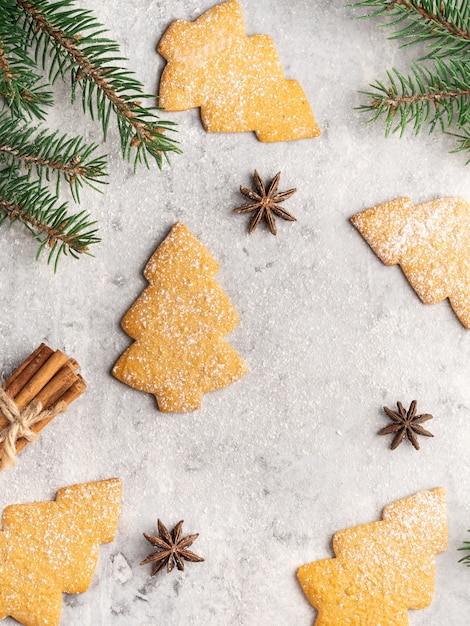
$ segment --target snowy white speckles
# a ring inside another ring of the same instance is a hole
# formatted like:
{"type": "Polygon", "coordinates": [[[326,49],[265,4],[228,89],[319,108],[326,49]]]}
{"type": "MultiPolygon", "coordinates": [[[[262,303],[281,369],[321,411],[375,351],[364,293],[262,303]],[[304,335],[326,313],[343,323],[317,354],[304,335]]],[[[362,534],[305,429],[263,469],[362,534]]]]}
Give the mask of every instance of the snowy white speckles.
{"type": "Polygon", "coordinates": [[[239,4],[233,0],[212,7],[192,24],[178,19],[170,25],[159,44],[159,52],[169,61],[161,78],[159,98],[161,106],[170,111],[179,111],[199,106],[204,127],[210,132],[234,132],[255,131],[260,141],[284,141],[318,136],[320,132],[302,88],[297,81],[286,79],[272,39],[265,34],[247,37],[239,4]]]}
{"type": "Polygon", "coordinates": [[[387,506],[384,510],[382,521],[365,524],[337,532],[332,540],[336,558],[313,562],[298,569],[298,577],[305,593],[310,601],[329,624],[377,624],[399,625],[408,623],[406,610],[424,608],[431,603],[434,587],[435,555],[447,549],[447,516],[444,488],[438,488],[431,491],[423,491],[387,506]]]}
{"type": "Polygon", "coordinates": [[[112,566],[113,578],[122,584],[128,582],[133,576],[132,570],[129,564],[125,558],[121,553],[117,553],[112,559],[112,566]]]}
{"type": "Polygon", "coordinates": [[[60,619],[62,600],[62,592],[79,593],[85,592],[91,582],[98,558],[98,544],[112,541],[116,530],[122,484],[117,478],[105,481],[76,485],[60,490],[55,501],[8,506],[3,512],[3,530],[0,535],[0,619],[9,615],[22,623],[58,626],[60,619]]]}
{"type": "Polygon", "coordinates": [[[154,254],[145,269],[145,275],[150,284],[123,319],[122,325],[127,334],[136,340],[121,357],[113,369],[113,374],[123,382],[140,390],[152,393],[156,396],[160,410],[178,412],[194,410],[200,406],[203,393],[223,387],[235,381],[247,372],[246,366],[237,353],[222,338],[233,330],[238,322],[238,317],[228,298],[214,278],[219,266],[207,250],[183,225],[178,222],[154,254]]]}
{"type": "Polygon", "coordinates": [[[400,198],[357,214],[350,219],[382,261],[387,265],[400,264],[408,280],[422,301],[427,304],[437,303],[448,297],[455,312],[465,326],[470,329],[470,206],[466,200],[455,197],[447,197],[416,206],[407,198],[400,198]]]}

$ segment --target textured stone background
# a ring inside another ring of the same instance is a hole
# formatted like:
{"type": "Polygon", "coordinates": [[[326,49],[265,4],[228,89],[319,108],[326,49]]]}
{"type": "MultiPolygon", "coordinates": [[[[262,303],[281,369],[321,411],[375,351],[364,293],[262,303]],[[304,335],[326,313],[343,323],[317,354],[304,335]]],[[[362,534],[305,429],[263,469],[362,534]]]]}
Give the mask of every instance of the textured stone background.
{"type": "MultiPolygon", "coordinates": [[[[1,504],[52,499],[60,486],[119,475],[125,488],[116,542],[101,548],[98,570],[87,594],[64,597],[64,626],[311,625],[315,615],[295,579],[297,566],[332,555],[330,540],[336,530],[378,519],[385,504],[423,489],[444,485],[448,494],[449,550],[437,558],[436,592],[431,608],[409,613],[412,626],[468,625],[470,571],[458,563],[458,549],[470,525],[470,483],[467,476],[470,435],[470,333],[462,327],[447,304],[422,305],[397,267],[384,267],[347,221],[353,213],[404,194],[417,203],[448,194],[470,198],[470,178],[464,155],[448,155],[453,140],[438,134],[384,138],[382,124],[370,126],[355,108],[362,102],[358,92],[393,65],[403,70],[419,50],[400,51],[374,21],[356,21],[357,12],[338,1],[300,0],[242,0],[247,32],[272,35],[288,77],[300,80],[323,132],[321,138],[281,144],[261,144],[253,134],[206,135],[196,110],[166,116],[178,122],[183,155],[173,157],[173,167],[136,173],[120,159],[118,136],[113,124],[104,150],[109,154],[109,185],[102,196],[85,189],[82,204],[99,221],[102,240],[93,258],[63,259],[56,276],[44,262],[35,263],[35,244],[19,224],[0,232],[1,372],[6,377],[42,340],[76,357],[90,386],[85,395],[43,432],[36,444],[23,453],[16,470],[0,474],[1,504]],[[222,265],[217,279],[231,299],[242,321],[228,340],[248,362],[250,373],[235,385],[205,396],[202,409],[190,415],[159,414],[152,396],[133,391],[110,376],[112,365],[131,341],[120,329],[119,320],[146,285],[141,270],[176,220],[183,220],[222,265]],[[299,192],[284,205],[299,219],[295,224],[280,221],[277,239],[263,227],[249,237],[245,218],[230,213],[242,200],[237,186],[250,184],[254,167],[267,178],[282,170],[281,189],[297,186],[299,192]],[[187,533],[201,532],[193,550],[207,558],[204,564],[188,564],[186,572],[149,578],[150,568],[137,565],[150,552],[141,532],[154,532],[157,516],[171,526],[183,518],[187,533]],[[418,409],[436,416],[429,426],[436,438],[423,440],[419,453],[406,443],[392,453],[389,439],[375,434],[386,422],[380,407],[418,398],[418,409]]],[[[194,19],[211,5],[210,0],[87,1],[114,36],[148,90],[155,92],[163,63],[154,48],[173,18],[194,19]]],[[[101,142],[100,127],[69,104],[68,86],[59,84],[48,124],[101,142]]]]}

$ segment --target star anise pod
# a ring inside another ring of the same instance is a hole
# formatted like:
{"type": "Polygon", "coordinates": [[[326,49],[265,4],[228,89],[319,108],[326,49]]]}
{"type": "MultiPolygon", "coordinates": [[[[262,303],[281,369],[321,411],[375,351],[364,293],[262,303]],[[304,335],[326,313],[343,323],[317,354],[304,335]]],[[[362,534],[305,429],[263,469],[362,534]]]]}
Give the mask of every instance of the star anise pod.
{"type": "Polygon", "coordinates": [[[432,433],[423,428],[420,424],[434,418],[429,414],[416,415],[417,400],[413,400],[407,412],[405,410],[401,402],[397,402],[398,412],[393,411],[385,406],[384,411],[393,423],[385,427],[379,431],[379,435],[396,434],[391,445],[392,450],[396,449],[402,442],[405,436],[405,434],[416,450],[419,450],[420,446],[416,435],[421,435],[429,437],[433,437],[432,433]]]}
{"type": "Polygon", "coordinates": [[[278,172],[267,189],[258,172],[255,169],[253,180],[255,191],[240,185],[240,192],[253,202],[242,205],[234,209],[234,213],[254,213],[249,224],[249,232],[251,234],[256,229],[263,217],[266,221],[272,234],[276,235],[277,232],[274,214],[288,221],[296,221],[296,218],[284,209],[276,204],[284,201],[291,197],[297,190],[293,189],[283,192],[277,193],[281,172],[278,172]]]}
{"type": "Polygon", "coordinates": [[[159,518],[157,522],[158,528],[159,536],[157,537],[143,533],[145,538],[154,546],[160,549],[150,555],[139,564],[144,565],[148,563],[156,563],[151,575],[153,576],[166,565],[167,567],[167,572],[171,572],[175,564],[178,570],[184,571],[184,564],[183,559],[187,561],[196,562],[204,561],[204,559],[187,549],[197,538],[200,534],[192,534],[181,539],[183,520],[179,521],[171,533],[167,529],[159,518]]]}

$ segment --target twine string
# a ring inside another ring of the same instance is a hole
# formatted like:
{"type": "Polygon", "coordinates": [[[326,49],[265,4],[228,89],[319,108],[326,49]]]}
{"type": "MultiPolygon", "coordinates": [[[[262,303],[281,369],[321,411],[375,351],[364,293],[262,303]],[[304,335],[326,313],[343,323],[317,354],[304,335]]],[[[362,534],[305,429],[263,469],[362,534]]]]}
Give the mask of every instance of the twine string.
{"type": "Polygon", "coordinates": [[[65,402],[59,402],[51,408],[43,410],[42,402],[34,399],[25,407],[20,411],[13,399],[8,395],[4,388],[0,385],[0,412],[6,419],[8,423],[0,432],[0,447],[3,445],[1,460],[3,467],[13,467],[16,463],[16,444],[19,439],[25,439],[29,442],[34,442],[38,435],[31,429],[34,425],[46,419],[51,418],[65,411],[67,406],[65,402]]]}

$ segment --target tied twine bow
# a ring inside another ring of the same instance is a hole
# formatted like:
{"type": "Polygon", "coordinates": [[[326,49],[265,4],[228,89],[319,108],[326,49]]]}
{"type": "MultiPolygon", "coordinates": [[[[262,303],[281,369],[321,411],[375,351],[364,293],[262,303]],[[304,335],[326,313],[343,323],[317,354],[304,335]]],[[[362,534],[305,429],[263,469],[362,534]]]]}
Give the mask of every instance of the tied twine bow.
{"type": "Polygon", "coordinates": [[[0,384],[0,411],[9,423],[0,432],[0,446],[3,444],[1,460],[3,467],[13,467],[16,463],[16,443],[19,439],[23,438],[32,443],[39,436],[31,429],[34,425],[48,418],[52,418],[66,410],[67,406],[65,402],[59,402],[51,408],[43,410],[42,402],[34,399],[24,408],[20,411],[14,401],[7,393],[4,388],[0,384]]]}

